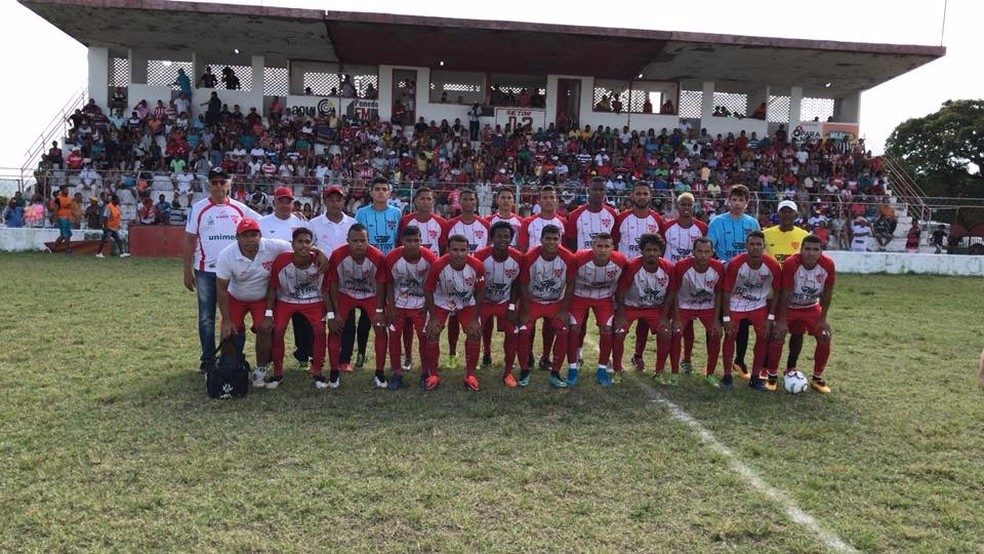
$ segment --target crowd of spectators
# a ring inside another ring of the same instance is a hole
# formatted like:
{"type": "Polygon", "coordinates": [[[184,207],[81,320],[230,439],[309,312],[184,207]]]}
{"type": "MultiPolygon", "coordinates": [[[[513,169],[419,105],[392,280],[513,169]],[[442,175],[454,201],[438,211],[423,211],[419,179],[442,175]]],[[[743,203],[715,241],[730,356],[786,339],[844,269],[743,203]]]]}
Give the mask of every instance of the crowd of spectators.
{"type": "Polygon", "coordinates": [[[265,212],[270,207],[269,193],[277,184],[291,185],[298,200],[297,210],[318,215],[322,190],[329,184],[344,184],[349,194],[348,210],[354,211],[368,201],[366,186],[376,174],[386,176],[396,185],[397,201],[409,208],[409,190],[422,183],[436,190],[439,213],[456,209],[456,189],[469,183],[483,191],[505,184],[519,189],[520,210],[535,214],[535,188],[543,183],[558,186],[568,210],[585,201],[585,184],[596,174],[606,179],[612,204],[620,208],[633,181],[641,179],[653,184],[655,208],[672,217],[674,195],[690,191],[698,199],[697,215],[705,220],[725,209],[724,199],[733,184],[746,184],[757,200],[749,210],[767,222],[782,199],[796,201],[804,226],[825,227],[836,240],[856,217],[878,218],[878,204],[885,200],[885,178],[881,160],[865,150],[863,139],[853,144],[835,140],[809,144],[791,143],[784,127],[765,137],[745,133],[710,136],[705,129],[693,133],[688,127],[653,129],[594,127],[505,128],[483,121],[476,136],[461,119],[428,121],[421,117],[415,124],[402,126],[379,120],[357,121],[329,113],[323,117],[290,114],[278,97],[267,110],[224,104],[215,90],[203,113],[193,118],[187,94],[179,91],[169,105],[137,102],[127,118],[118,110],[108,116],[92,101],[73,114],[64,144],[55,143],[44,157],[38,175],[42,187],[34,201],[44,201],[58,185],[68,181],[84,199],[102,203],[108,194],[125,190],[124,203],[132,206],[127,221],[180,223],[181,212],[201,193],[209,167],[220,166],[235,177],[233,196],[265,212]]]}

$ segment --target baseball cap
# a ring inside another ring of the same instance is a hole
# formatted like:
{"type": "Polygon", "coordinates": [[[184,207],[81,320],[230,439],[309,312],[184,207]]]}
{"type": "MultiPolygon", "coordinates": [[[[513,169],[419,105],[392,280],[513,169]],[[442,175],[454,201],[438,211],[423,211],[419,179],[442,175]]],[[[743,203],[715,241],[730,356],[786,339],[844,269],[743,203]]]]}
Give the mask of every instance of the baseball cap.
{"type": "Polygon", "coordinates": [[[327,196],[333,193],[336,193],[344,197],[344,193],[341,187],[337,186],[338,185],[333,185],[324,190],[323,195],[327,196]]]}
{"type": "Polygon", "coordinates": [[[293,198],[292,190],[287,187],[277,187],[274,192],[274,198],[277,199],[284,197],[288,197],[293,198]]]}
{"type": "Polygon", "coordinates": [[[259,223],[255,220],[250,218],[243,218],[237,226],[236,233],[237,235],[249,231],[260,231],[259,223]]]}
{"type": "Polygon", "coordinates": [[[784,200],[778,204],[778,211],[784,208],[788,208],[794,211],[798,211],[798,207],[797,207],[796,203],[790,200],[784,200]]]}
{"type": "Polygon", "coordinates": [[[217,178],[228,179],[229,177],[228,175],[220,165],[215,167],[211,168],[208,174],[209,180],[217,178]]]}

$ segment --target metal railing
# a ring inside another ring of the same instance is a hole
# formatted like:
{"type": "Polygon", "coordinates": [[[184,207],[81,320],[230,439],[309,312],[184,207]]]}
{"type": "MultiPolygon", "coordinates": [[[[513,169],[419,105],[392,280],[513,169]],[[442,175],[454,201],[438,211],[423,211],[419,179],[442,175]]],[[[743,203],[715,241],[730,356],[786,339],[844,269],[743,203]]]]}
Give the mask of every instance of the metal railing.
{"type": "Polygon", "coordinates": [[[899,199],[917,212],[918,217],[922,220],[926,220],[932,218],[932,209],[925,201],[926,195],[904,169],[902,165],[892,156],[885,154],[881,157],[890,176],[890,183],[893,192],[899,199]]]}
{"type": "Polygon", "coordinates": [[[24,154],[25,160],[20,170],[20,178],[23,184],[29,182],[42,157],[46,153],[49,143],[57,137],[59,141],[67,135],[69,125],[67,119],[76,109],[83,107],[88,95],[88,88],[83,85],[74,93],[39,134],[38,138],[24,154]]]}

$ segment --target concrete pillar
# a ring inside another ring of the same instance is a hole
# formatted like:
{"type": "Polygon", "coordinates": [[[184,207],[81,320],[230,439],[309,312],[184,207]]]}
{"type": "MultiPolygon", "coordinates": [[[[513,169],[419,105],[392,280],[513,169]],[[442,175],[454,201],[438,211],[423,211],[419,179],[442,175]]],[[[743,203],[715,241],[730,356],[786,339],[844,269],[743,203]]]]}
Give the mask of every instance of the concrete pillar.
{"type": "Polygon", "coordinates": [[[288,64],[288,81],[288,93],[292,95],[304,95],[304,66],[291,60],[288,64]]]}
{"type": "Polygon", "coordinates": [[[199,77],[205,73],[205,69],[208,64],[204,57],[196,52],[192,52],[191,57],[192,68],[190,77],[192,81],[193,88],[197,88],[199,77]]]}
{"type": "Polygon", "coordinates": [[[770,86],[766,85],[753,91],[748,94],[748,104],[746,116],[750,118],[761,103],[766,103],[768,110],[768,104],[771,93],[770,86]]]}
{"type": "Polygon", "coordinates": [[[265,60],[263,56],[258,56],[254,55],[252,58],[252,83],[250,92],[259,97],[262,97],[264,93],[264,66],[265,60]]]}
{"type": "Polygon", "coordinates": [[[110,113],[108,108],[109,92],[109,58],[108,49],[104,47],[89,47],[87,52],[88,62],[88,89],[89,97],[95,100],[97,104],[104,110],[104,113],[110,113]]]}
{"type": "Polygon", "coordinates": [[[789,123],[787,126],[787,131],[794,130],[801,120],[801,105],[803,97],[803,91],[802,87],[791,87],[790,92],[789,123]]]}
{"type": "MultiPolygon", "coordinates": [[[[706,127],[706,122],[710,121],[713,116],[714,110],[714,102],[715,82],[704,82],[702,90],[701,117],[701,128],[706,127]]],[[[695,136],[699,136],[700,132],[700,128],[694,130],[695,136]]]]}
{"type": "Polygon", "coordinates": [[[390,121],[392,118],[393,96],[393,66],[385,65],[380,65],[378,72],[378,113],[381,121],[390,121]]]}
{"type": "Polygon", "coordinates": [[[130,76],[129,81],[130,84],[147,84],[147,64],[148,60],[145,54],[129,49],[128,56],[130,76]]]}
{"type": "Polygon", "coordinates": [[[834,111],[834,120],[838,122],[859,124],[860,120],[860,110],[861,92],[856,92],[835,100],[834,111]]]}

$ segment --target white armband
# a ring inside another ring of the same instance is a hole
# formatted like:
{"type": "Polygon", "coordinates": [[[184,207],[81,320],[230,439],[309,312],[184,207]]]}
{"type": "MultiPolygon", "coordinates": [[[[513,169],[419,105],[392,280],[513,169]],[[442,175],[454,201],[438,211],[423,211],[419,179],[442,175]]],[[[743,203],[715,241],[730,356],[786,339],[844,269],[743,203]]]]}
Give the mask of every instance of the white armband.
{"type": "Polygon", "coordinates": [[[516,304],[512,303],[509,303],[507,307],[507,310],[510,311],[515,311],[516,307],[516,304]]]}
{"type": "Polygon", "coordinates": [[[775,315],[770,313],[767,317],[767,320],[772,321],[776,320],[775,319],[775,315]]]}
{"type": "Polygon", "coordinates": [[[333,319],[335,319],[335,313],[331,311],[328,311],[323,319],[325,321],[327,321],[333,319]]]}
{"type": "Polygon", "coordinates": [[[726,323],[731,321],[731,320],[730,316],[723,316],[722,319],[722,321],[726,323]]]}
{"type": "Polygon", "coordinates": [[[266,311],[265,309],[264,316],[266,318],[272,318],[274,314],[273,311],[274,310],[268,309],[266,311]]]}

